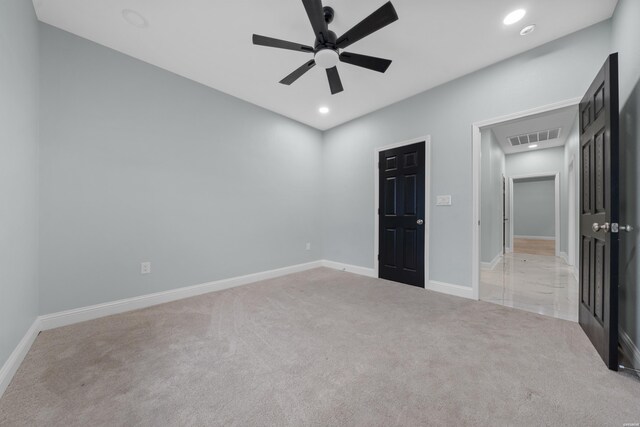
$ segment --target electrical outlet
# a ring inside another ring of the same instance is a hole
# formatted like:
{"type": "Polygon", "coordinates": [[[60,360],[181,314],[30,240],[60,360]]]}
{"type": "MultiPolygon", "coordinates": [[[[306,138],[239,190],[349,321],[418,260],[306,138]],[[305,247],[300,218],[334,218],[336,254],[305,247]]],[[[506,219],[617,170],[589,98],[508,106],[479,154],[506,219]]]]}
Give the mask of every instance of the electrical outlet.
{"type": "Polygon", "coordinates": [[[142,262],[141,265],[141,274],[150,274],[151,272],[151,262],[142,262]]]}
{"type": "Polygon", "coordinates": [[[306,249],[307,251],[311,250],[311,243],[309,242],[310,243],[306,243],[306,249]]]}

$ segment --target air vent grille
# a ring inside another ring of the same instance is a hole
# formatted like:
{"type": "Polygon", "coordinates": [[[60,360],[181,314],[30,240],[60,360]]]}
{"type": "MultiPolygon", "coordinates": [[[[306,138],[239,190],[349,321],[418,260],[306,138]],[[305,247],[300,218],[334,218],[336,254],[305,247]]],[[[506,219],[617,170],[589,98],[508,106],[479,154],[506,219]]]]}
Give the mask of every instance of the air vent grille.
{"type": "Polygon", "coordinates": [[[561,128],[557,128],[555,129],[551,129],[530,133],[528,134],[518,135],[507,138],[511,146],[527,145],[533,143],[548,142],[559,138],[561,133],[561,128]]]}

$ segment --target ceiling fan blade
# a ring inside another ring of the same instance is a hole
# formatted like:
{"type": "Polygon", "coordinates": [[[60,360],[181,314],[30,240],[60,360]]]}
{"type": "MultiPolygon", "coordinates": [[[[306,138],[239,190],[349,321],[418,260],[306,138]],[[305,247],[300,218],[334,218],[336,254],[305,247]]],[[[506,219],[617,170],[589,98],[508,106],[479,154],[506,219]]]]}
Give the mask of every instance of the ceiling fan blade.
{"type": "Polygon", "coordinates": [[[314,49],[312,47],[292,42],[287,41],[264,36],[253,34],[253,44],[262,46],[278,48],[291,50],[304,52],[309,53],[313,53],[314,49]]]}
{"type": "Polygon", "coordinates": [[[344,35],[337,39],[336,44],[337,47],[343,49],[369,35],[375,32],[397,20],[398,20],[398,16],[391,2],[388,2],[381,7],[348,31],[344,35]]]}
{"type": "Polygon", "coordinates": [[[341,81],[337,68],[338,67],[331,67],[333,68],[326,69],[326,71],[331,91],[332,95],[336,94],[343,91],[343,87],[341,81]]]}
{"type": "Polygon", "coordinates": [[[290,85],[303,75],[309,70],[315,66],[315,60],[311,60],[300,67],[280,81],[279,83],[286,85],[290,85]]]}
{"type": "Polygon", "coordinates": [[[388,68],[392,62],[391,60],[346,52],[342,52],[339,57],[340,61],[346,63],[357,66],[384,73],[388,68]]]}
{"type": "Polygon", "coordinates": [[[315,37],[322,42],[328,41],[328,27],[324,17],[323,6],[321,0],[302,0],[304,6],[314,32],[315,37]]]}

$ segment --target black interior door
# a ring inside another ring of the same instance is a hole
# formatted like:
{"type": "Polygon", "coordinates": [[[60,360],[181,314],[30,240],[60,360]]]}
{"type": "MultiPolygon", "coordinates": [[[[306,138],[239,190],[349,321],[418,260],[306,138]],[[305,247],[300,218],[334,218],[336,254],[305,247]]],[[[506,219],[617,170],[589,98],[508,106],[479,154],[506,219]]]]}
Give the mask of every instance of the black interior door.
{"type": "Polygon", "coordinates": [[[417,286],[424,287],[425,234],[424,230],[425,206],[425,142],[409,145],[380,152],[379,159],[379,248],[378,257],[380,278],[417,286]]]}
{"type": "Polygon", "coordinates": [[[618,77],[617,54],[611,54],[587,92],[580,104],[580,123],[581,171],[580,190],[582,195],[580,225],[581,252],[580,257],[580,290],[579,323],[608,367],[615,371],[618,367],[618,243],[619,193],[619,142],[618,77]]]}

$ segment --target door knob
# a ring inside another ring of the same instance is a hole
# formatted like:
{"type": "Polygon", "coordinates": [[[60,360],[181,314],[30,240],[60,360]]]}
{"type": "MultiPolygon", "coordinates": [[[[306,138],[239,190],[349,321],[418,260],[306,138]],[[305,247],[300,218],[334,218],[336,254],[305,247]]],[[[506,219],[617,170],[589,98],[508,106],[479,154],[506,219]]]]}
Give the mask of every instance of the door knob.
{"type": "Polygon", "coordinates": [[[424,221],[422,219],[418,219],[417,222],[418,225],[423,225],[424,221]]]}
{"type": "Polygon", "coordinates": [[[606,222],[601,225],[597,223],[593,223],[592,228],[593,231],[596,232],[601,231],[605,232],[605,233],[609,231],[610,227],[610,224],[606,222]]]}
{"type": "Polygon", "coordinates": [[[621,226],[617,223],[612,223],[611,225],[611,229],[612,233],[618,233],[619,231],[623,231],[630,232],[634,230],[634,228],[630,225],[625,225],[621,226]]]}

